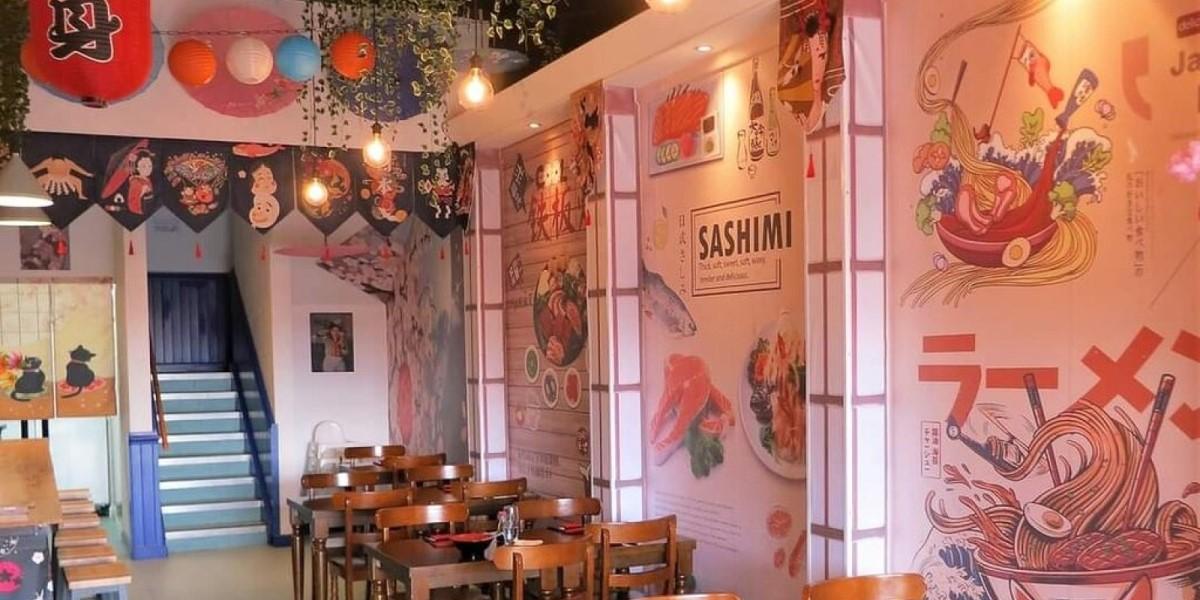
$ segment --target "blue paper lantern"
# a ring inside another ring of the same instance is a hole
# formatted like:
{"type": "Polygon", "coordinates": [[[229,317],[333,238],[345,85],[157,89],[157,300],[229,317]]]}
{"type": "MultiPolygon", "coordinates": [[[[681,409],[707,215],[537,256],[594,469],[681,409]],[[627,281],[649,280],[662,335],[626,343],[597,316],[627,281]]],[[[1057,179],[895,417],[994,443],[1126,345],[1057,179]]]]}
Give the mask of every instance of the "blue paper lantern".
{"type": "Polygon", "coordinates": [[[320,50],[312,40],[305,36],[296,34],[289,36],[281,41],[276,50],[275,64],[279,72],[286,78],[295,82],[303,82],[312,79],[319,71],[321,64],[320,50]]]}

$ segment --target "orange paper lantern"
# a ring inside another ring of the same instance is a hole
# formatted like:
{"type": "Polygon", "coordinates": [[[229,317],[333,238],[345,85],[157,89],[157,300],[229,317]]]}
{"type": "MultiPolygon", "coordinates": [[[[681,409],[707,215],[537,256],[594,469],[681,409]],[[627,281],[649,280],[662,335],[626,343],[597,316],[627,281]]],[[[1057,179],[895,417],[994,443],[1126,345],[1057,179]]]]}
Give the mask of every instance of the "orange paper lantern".
{"type": "Polygon", "coordinates": [[[170,51],[168,58],[168,64],[170,72],[181,84],[189,86],[202,86],[210,83],[217,73],[217,58],[211,47],[207,43],[194,39],[186,39],[175,44],[170,51]]]}
{"type": "Polygon", "coordinates": [[[336,39],[331,46],[330,51],[332,65],[337,72],[347,79],[355,80],[360,79],[374,68],[376,59],[376,49],[373,43],[361,32],[351,31],[343,34],[336,39]]]}

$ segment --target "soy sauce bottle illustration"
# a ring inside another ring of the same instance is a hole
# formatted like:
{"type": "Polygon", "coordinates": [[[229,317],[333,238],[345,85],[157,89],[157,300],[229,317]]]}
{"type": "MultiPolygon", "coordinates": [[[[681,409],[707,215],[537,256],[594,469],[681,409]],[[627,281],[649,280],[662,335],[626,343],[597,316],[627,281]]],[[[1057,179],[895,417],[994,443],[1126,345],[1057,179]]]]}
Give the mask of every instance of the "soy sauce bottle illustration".
{"type": "Polygon", "coordinates": [[[780,151],[781,141],[781,128],[777,109],[778,101],[776,88],[770,88],[770,100],[768,110],[766,138],[766,152],[769,157],[774,157],[778,155],[780,151]]]}
{"type": "Polygon", "coordinates": [[[766,114],[764,99],[758,76],[758,58],[753,61],[753,73],[749,101],[750,122],[749,127],[749,153],[752,161],[757,162],[761,160],[766,153],[767,147],[765,118],[766,114]]]}

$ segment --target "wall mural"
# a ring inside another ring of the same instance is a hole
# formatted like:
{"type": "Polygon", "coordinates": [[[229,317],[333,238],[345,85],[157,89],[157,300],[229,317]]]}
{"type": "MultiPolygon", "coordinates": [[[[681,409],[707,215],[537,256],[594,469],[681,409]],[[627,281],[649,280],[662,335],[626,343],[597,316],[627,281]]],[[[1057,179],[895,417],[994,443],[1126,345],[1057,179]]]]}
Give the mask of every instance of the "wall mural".
{"type": "Polygon", "coordinates": [[[894,7],[886,13],[888,30],[908,32],[889,44],[887,95],[889,147],[913,148],[912,157],[889,156],[889,279],[900,283],[890,297],[893,313],[891,444],[894,520],[889,559],[892,569],[923,572],[933,600],[1033,600],[1078,597],[1132,600],[1194,598],[1200,586],[1200,368],[1200,292],[1197,288],[1200,190],[1186,175],[1187,145],[1199,135],[1194,94],[1178,94],[1182,82],[1200,88],[1200,74],[1174,68],[1179,58],[1200,51],[1200,39],[1175,28],[1194,7],[1184,0],[1130,5],[1109,0],[1084,4],[1052,0],[1007,0],[981,11],[977,3],[937,2],[935,7],[894,7]],[[922,506],[920,519],[900,507],[922,506]],[[1149,55],[1165,60],[1151,67],[1149,55]]]}
{"type": "MultiPolygon", "coordinates": [[[[712,110],[722,113],[720,136],[749,130],[758,141],[711,162],[643,179],[641,211],[641,319],[646,502],[650,516],[677,514],[681,534],[698,539],[697,570],[701,590],[721,589],[762,600],[793,598],[803,581],[806,556],[806,342],[802,178],[790,176],[788,169],[802,160],[800,143],[780,144],[781,139],[799,140],[803,134],[797,121],[775,119],[780,138],[769,144],[770,114],[764,78],[775,71],[774,56],[763,54],[714,75],[712,110]],[[748,162],[755,166],[755,177],[738,176],[748,162]],[[723,86],[732,86],[739,94],[727,94],[723,86]],[[732,96],[746,99],[735,103],[723,100],[732,96]],[[757,160],[748,159],[752,147],[757,160]]],[[[654,156],[654,138],[644,141],[643,155],[654,156]]],[[[653,105],[646,108],[646,123],[656,113],[653,105]]],[[[661,89],[641,90],[652,97],[661,89]]],[[[661,86],[670,94],[675,82],[661,86]]]]}
{"type": "Polygon", "coordinates": [[[116,414],[113,286],[110,280],[0,283],[0,420],[23,420],[68,417],[110,416],[116,414]]]}
{"type": "MultiPolygon", "coordinates": [[[[588,381],[588,328],[586,264],[586,213],[582,189],[596,185],[594,176],[587,175],[588,158],[580,155],[579,141],[591,139],[587,127],[564,122],[502,151],[502,181],[509,182],[509,202],[503,203],[503,260],[507,267],[505,294],[505,344],[511,477],[527,477],[532,491],[563,496],[579,496],[583,491],[590,450],[589,408],[585,400],[588,381]]],[[[597,96],[576,97],[585,126],[597,96]]]]}
{"type": "Polygon", "coordinates": [[[26,134],[22,156],[39,183],[56,203],[44,210],[55,227],[64,228],[95,204],[128,230],[133,231],[164,205],[198,233],[230,208],[260,233],[267,232],[296,207],[322,232],[329,235],[357,211],[384,235],[414,212],[442,238],[466,226],[471,207],[474,146],[451,146],[438,153],[395,152],[389,169],[366,168],[357,150],[303,148],[251,143],[229,143],[44,133],[26,134]],[[317,208],[298,201],[304,182],[315,175],[330,189],[330,203],[317,208]]]}
{"type": "Polygon", "coordinates": [[[462,238],[460,231],[442,239],[419,219],[409,219],[386,238],[369,225],[346,241],[345,245],[363,247],[365,253],[318,262],[319,266],[354,286],[379,298],[387,307],[388,322],[390,421],[391,440],[408,446],[410,454],[446,453],[450,461],[467,461],[465,310],[463,293],[462,238]]]}

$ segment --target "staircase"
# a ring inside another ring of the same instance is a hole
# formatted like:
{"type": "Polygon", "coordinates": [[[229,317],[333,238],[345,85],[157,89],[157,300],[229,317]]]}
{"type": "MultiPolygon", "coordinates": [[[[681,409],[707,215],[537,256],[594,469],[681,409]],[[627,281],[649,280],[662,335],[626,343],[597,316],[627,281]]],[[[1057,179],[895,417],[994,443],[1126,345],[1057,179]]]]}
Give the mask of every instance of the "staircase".
{"type": "MultiPolygon", "coordinates": [[[[265,503],[256,490],[250,445],[244,425],[232,372],[160,373],[159,378],[166,422],[169,432],[169,449],[162,451],[159,460],[160,493],[168,552],[219,549],[268,543],[265,503]]],[[[249,416],[259,430],[258,447],[269,452],[270,433],[261,431],[260,423],[265,419],[262,411],[252,411],[249,416]]]]}

